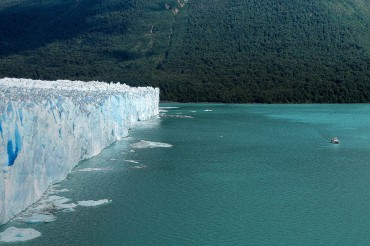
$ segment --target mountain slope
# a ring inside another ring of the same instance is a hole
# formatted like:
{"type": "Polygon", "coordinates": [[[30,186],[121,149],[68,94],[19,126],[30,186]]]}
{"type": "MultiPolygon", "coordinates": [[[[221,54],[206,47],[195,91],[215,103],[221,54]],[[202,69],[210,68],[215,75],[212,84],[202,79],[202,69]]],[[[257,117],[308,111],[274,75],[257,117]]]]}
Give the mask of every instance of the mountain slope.
{"type": "Polygon", "coordinates": [[[162,100],[187,101],[259,102],[370,102],[370,0],[249,0],[180,1],[117,0],[4,0],[0,5],[0,76],[23,77],[49,79],[63,78],[68,79],[119,81],[134,85],[152,85],[160,87],[162,100]]]}

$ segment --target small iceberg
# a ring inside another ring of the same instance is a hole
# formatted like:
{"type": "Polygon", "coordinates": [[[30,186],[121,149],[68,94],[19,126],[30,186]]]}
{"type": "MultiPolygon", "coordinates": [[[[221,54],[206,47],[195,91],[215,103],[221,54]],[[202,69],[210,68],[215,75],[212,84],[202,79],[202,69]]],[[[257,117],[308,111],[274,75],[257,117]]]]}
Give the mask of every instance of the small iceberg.
{"type": "Polygon", "coordinates": [[[105,204],[110,203],[113,201],[111,200],[106,199],[103,199],[95,201],[94,200],[78,201],[78,205],[88,207],[101,205],[105,204]]]}
{"type": "Polygon", "coordinates": [[[135,165],[137,166],[133,166],[132,169],[140,169],[145,168],[148,166],[142,165],[135,165]]]}
{"type": "Polygon", "coordinates": [[[159,148],[157,147],[165,148],[169,148],[173,146],[173,145],[166,143],[155,142],[142,140],[140,142],[131,144],[129,145],[133,148],[140,148],[138,149],[147,148],[159,148]]]}
{"type": "Polygon", "coordinates": [[[126,162],[138,164],[140,162],[133,160],[123,160],[126,162]]]}
{"type": "Polygon", "coordinates": [[[12,242],[25,241],[33,239],[38,237],[41,236],[41,233],[31,228],[25,228],[9,227],[4,231],[0,233],[0,242],[12,242]]]}
{"type": "Polygon", "coordinates": [[[23,222],[28,223],[48,223],[56,220],[56,217],[54,215],[50,214],[39,214],[37,213],[22,219],[23,222]]]}

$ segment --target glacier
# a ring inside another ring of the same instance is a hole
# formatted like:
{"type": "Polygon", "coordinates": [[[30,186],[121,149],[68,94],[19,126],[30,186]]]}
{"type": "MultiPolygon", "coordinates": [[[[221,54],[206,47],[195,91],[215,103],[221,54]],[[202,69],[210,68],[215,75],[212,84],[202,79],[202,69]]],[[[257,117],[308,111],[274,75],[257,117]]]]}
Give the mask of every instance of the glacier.
{"type": "Polygon", "coordinates": [[[0,225],[5,223],[39,199],[48,187],[63,180],[80,161],[97,155],[106,147],[128,135],[128,130],[138,121],[145,120],[157,115],[159,111],[159,89],[150,87],[130,87],[124,84],[114,83],[71,81],[65,80],[49,81],[9,78],[2,78],[0,82],[0,162],[2,166],[0,177],[0,225]]]}

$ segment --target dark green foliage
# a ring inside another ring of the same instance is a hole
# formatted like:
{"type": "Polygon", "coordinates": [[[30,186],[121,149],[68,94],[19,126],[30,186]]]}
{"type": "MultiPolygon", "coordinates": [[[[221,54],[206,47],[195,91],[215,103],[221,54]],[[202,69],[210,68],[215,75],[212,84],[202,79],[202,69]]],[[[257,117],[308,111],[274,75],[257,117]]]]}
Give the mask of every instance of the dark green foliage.
{"type": "Polygon", "coordinates": [[[370,2],[366,0],[238,0],[190,1],[183,7],[185,1],[131,0],[3,0],[0,4],[0,77],[24,77],[38,79],[73,79],[123,82],[134,86],[141,85],[160,86],[162,100],[179,101],[247,102],[270,103],[370,102],[370,2]]]}

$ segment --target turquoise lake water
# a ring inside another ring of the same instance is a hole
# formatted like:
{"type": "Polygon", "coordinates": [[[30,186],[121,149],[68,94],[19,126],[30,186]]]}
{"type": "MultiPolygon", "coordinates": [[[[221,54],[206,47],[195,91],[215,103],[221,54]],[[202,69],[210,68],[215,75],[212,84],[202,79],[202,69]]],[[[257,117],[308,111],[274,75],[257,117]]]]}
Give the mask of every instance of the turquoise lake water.
{"type": "Polygon", "coordinates": [[[130,138],[118,142],[106,149],[98,156],[80,163],[59,187],[70,191],[59,194],[74,201],[108,199],[113,200],[109,204],[93,207],[77,207],[75,212],[56,212],[57,221],[44,224],[25,224],[15,221],[0,227],[0,232],[10,226],[34,228],[42,233],[41,237],[18,245],[370,245],[370,105],[233,105],[211,104],[161,104],[167,107],[166,117],[151,120],[139,125],[130,131],[130,138]],[[144,140],[172,144],[172,148],[152,148],[134,149],[129,145],[144,140]],[[77,171],[86,168],[105,168],[106,170],[83,172],[77,171]],[[336,145],[329,143],[333,136],[340,138],[341,144],[336,145]]]}

